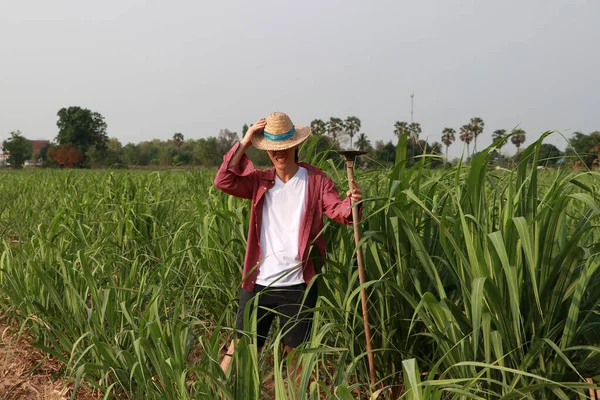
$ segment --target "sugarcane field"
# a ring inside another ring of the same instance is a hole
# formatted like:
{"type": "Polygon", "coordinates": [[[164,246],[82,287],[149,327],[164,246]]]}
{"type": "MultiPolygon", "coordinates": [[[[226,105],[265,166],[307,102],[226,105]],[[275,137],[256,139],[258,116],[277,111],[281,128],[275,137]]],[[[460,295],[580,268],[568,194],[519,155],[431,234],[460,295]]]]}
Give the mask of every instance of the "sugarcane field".
{"type": "MultiPolygon", "coordinates": [[[[512,169],[489,168],[496,147],[487,148],[468,161],[445,169],[432,169],[427,155],[409,167],[404,157],[409,137],[400,136],[396,164],[387,168],[356,168],[355,175],[363,191],[362,237],[357,248],[351,228],[327,222],[322,234],[330,245],[326,260],[314,283],[320,288],[309,342],[296,350],[303,363],[299,398],[376,398],[515,397],[522,398],[585,397],[597,383],[599,359],[598,333],[600,290],[599,267],[600,177],[595,171],[539,170],[534,167],[543,138],[529,146],[512,169]],[[366,292],[376,381],[371,384],[360,295],[361,289],[366,292]],[[359,284],[356,255],[359,247],[364,259],[366,282],[359,284]]],[[[290,393],[281,332],[268,338],[261,350],[255,346],[252,329],[237,344],[228,375],[218,366],[233,335],[250,208],[249,201],[228,196],[214,187],[215,169],[126,170],[42,169],[0,172],[1,224],[0,283],[4,347],[26,342],[42,361],[53,363],[56,392],[79,398],[144,398],[197,399],[286,398],[290,393]]],[[[329,152],[315,152],[308,141],[301,154],[332,177],[340,189],[347,186],[343,156],[329,152]]]]}

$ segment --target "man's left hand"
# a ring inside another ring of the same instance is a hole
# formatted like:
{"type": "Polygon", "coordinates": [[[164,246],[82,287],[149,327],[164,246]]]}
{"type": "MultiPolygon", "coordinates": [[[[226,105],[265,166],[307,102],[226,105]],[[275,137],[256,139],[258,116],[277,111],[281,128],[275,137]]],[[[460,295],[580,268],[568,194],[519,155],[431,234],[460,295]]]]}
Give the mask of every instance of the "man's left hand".
{"type": "Polygon", "coordinates": [[[354,203],[358,202],[362,200],[362,193],[360,187],[356,184],[355,180],[351,180],[351,189],[347,191],[346,195],[351,198],[352,203],[354,203]]]}

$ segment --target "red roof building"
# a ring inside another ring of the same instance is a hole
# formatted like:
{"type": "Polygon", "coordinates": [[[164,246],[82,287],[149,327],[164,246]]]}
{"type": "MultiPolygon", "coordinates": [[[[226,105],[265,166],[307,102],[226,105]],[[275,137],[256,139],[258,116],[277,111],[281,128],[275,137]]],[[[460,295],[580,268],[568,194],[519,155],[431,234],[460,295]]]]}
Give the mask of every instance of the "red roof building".
{"type": "Polygon", "coordinates": [[[0,152],[0,167],[2,167],[7,166],[8,160],[8,159],[10,155],[8,152],[4,153],[5,152],[0,152]]]}
{"type": "Polygon", "coordinates": [[[39,156],[41,149],[45,147],[46,145],[50,143],[50,141],[48,140],[32,140],[31,139],[33,156],[39,156]]]}
{"type": "MultiPolygon", "coordinates": [[[[41,165],[41,161],[39,160],[36,162],[32,161],[39,156],[41,151],[51,141],[47,140],[31,140],[32,146],[32,156],[30,160],[25,161],[25,166],[41,165]]],[[[4,167],[7,166],[10,153],[6,152],[4,153],[0,152],[0,167],[4,167]]]]}

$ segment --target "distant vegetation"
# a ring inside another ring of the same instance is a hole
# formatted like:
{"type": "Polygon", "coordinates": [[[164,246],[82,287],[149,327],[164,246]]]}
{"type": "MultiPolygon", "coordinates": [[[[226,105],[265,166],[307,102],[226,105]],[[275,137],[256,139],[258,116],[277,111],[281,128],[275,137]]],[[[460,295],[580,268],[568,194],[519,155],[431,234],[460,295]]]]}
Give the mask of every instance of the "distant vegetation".
{"type": "MultiPolygon", "coordinates": [[[[223,155],[248,129],[248,125],[242,126],[241,135],[228,129],[221,129],[217,135],[198,139],[186,138],[183,132],[175,132],[170,140],[157,139],[124,145],[116,138],[109,138],[107,134],[107,124],[101,114],[81,107],[70,107],[59,110],[57,125],[59,131],[54,141],[37,152],[31,152],[22,133],[18,131],[11,133],[12,137],[3,143],[3,150],[11,154],[7,163],[18,169],[32,157],[43,167],[97,167],[140,166],[158,167],[193,166],[214,167],[219,165],[223,155]]],[[[390,129],[390,138],[406,134],[409,138],[406,157],[408,165],[413,165],[425,154],[439,156],[428,159],[433,167],[448,166],[448,149],[458,138],[466,147],[465,160],[470,159],[477,151],[477,140],[484,134],[485,124],[483,119],[475,117],[458,129],[448,127],[439,132],[441,143],[436,141],[430,143],[422,139],[422,124],[397,121],[390,129]]],[[[344,119],[333,117],[326,121],[315,119],[310,124],[314,135],[319,136],[318,150],[352,148],[369,152],[368,156],[364,158],[364,163],[370,166],[388,166],[394,163],[397,154],[395,140],[372,142],[366,133],[361,132],[361,120],[354,115],[344,119]]],[[[539,165],[546,166],[567,163],[590,168],[597,166],[600,152],[600,130],[586,135],[580,132],[575,132],[565,153],[552,144],[543,144],[539,165]]],[[[520,159],[521,147],[527,136],[524,130],[516,129],[511,132],[499,128],[491,134],[492,140],[498,143],[492,162],[503,167],[514,165],[520,159]],[[518,148],[515,156],[509,156],[499,151],[509,140],[518,148]]],[[[270,166],[268,156],[263,152],[251,148],[248,153],[251,159],[259,166],[270,166]]]]}

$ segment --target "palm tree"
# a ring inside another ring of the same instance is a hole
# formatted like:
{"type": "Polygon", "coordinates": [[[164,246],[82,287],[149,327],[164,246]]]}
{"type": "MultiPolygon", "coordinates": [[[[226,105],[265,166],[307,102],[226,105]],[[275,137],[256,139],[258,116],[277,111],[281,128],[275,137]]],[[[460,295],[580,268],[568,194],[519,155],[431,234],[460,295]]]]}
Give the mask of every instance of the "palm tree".
{"type": "Polygon", "coordinates": [[[178,150],[178,154],[180,154],[180,149],[184,141],[184,135],[181,133],[176,133],[173,135],[173,139],[174,143],[178,150]]]}
{"type": "Polygon", "coordinates": [[[465,125],[463,125],[460,129],[460,134],[459,136],[460,140],[467,144],[467,160],[469,157],[469,146],[474,137],[472,130],[472,126],[469,124],[465,125]]]}
{"type": "Polygon", "coordinates": [[[359,131],[361,127],[361,123],[360,119],[354,116],[349,116],[346,120],[344,124],[345,132],[350,138],[350,148],[352,148],[352,140],[355,134],[359,131]]]}
{"type": "Polygon", "coordinates": [[[476,153],[477,149],[476,145],[477,143],[477,138],[483,131],[484,127],[484,123],[482,119],[478,117],[475,117],[470,120],[471,129],[474,139],[474,153],[476,153]]]}
{"type": "Polygon", "coordinates": [[[327,129],[328,133],[332,138],[335,146],[339,146],[339,137],[342,133],[344,130],[344,125],[343,121],[339,118],[333,117],[331,117],[329,121],[327,129]]]}
{"type": "Polygon", "coordinates": [[[320,134],[326,131],[326,123],[319,119],[316,119],[312,121],[310,125],[312,133],[315,134],[320,134]]]}
{"type": "Polygon", "coordinates": [[[366,151],[371,148],[371,144],[367,137],[365,133],[361,133],[358,137],[356,144],[358,150],[362,151],[366,151]]]}
{"type": "MultiPolygon", "coordinates": [[[[411,141],[412,157],[414,160],[415,154],[415,149],[417,144],[420,144],[419,137],[422,131],[420,124],[421,123],[411,123],[408,127],[409,131],[411,135],[411,141]]],[[[421,150],[423,150],[423,147],[421,147],[421,150]]]]}
{"type": "MultiPolygon", "coordinates": [[[[492,135],[492,140],[494,143],[497,142],[502,139],[505,139],[506,135],[506,130],[502,129],[501,129],[494,131],[492,135]]],[[[498,143],[497,148],[500,149],[506,144],[506,140],[502,140],[502,141],[498,143]]]]}
{"type": "Polygon", "coordinates": [[[447,162],[448,154],[448,149],[451,144],[455,141],[455,130],[452,128],[444,128],[442,134],[442,139],[441,137],[442,143],[446,146],[446,150],[445,154],[446,158],[445,162],[447,162]]]}
{"type": "Polygon", "coordinates": [[[410,133],[411,133],[413,140],[414,141],[418,141],[419,137],[419,136],[422,132],[422,130],[420,124],[421,123],[411,123],[408,127],[410,133]]]}
{"type": "Polygon", "coordinates": [[[403,122],[397,121],[394,126],[394,134],[398,137],[399,137],[404,134],[409,134],[410,132],[409,125],[407,122],[403,122]]]}
{"type": "Polygon", "coordinates": [[[419,134],[422,132],[421,127],[419,123],[413,123],[409,124],[403,121],[397,121],[395,124],[394,134],[399,137],[404,134],[410,135],[411,141],[412,157],[415,158],[415,143],[417,143],[419,134]]]}
{"type": "Polygon", "coordinates": [[[511,141],[517,148],[517,154],[521,153],[520,152],[520,146],[525,142],[525,138],[526,132],[522,129],[515,129],[517,130],[513,130],[511,137],[511,141]]]}

